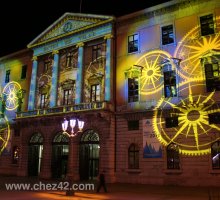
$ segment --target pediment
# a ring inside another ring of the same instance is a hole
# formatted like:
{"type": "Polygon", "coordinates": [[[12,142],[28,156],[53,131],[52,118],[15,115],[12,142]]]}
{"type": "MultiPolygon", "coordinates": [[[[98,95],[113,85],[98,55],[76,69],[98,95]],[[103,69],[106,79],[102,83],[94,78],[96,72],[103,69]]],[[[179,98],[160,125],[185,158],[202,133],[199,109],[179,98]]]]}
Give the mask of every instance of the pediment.
{"type": "Polygon", "coordinates": [[[113,20],[112,16],[97,15],[91,14],[71,13],[66,13],[56,21],[37,37],[31,42],[28,45],[29,48],[35,46],[58,39],[58,38],[67,36],[74,33],[79,32],[85,29],[100,25],[101,24],[113,20]]]}

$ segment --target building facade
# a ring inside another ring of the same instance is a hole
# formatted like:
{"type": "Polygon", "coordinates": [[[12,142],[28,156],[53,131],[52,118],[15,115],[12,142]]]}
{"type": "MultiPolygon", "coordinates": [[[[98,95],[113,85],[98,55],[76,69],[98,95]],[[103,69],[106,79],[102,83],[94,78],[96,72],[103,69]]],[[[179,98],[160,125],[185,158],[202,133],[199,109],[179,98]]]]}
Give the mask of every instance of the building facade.
{"type": "Polygon", "coordinates": [[[193,0],[191,1],[172,1],[125,16],[118,18],[116,28],[116,64],[116,103],[117,107],[116,118],[116,167],[116,177],[117,181],[152,184],[195,185],[220,185],[220,164],[219,159],[220,147],[219,94],[220,45],[219,41],[220,21],[220,1],[193,0]]]}
{"type": "Polygon", "coordinates": [[[28,48],[33,52],[31,80],[29,84],[30,88],[29,95],[27,101],[27,108],[16,113],[16,125],[20,140],[19,151],[19,160],[16,171],[18,176],[38,176],[42,178],[62,178],[67,177],[76,180],[87,180],[96,178],[100,169],[105,170],[109,179],[113,181],[114,177],[114,154],[111,153],[114,148],[114,117],[112,113],[114,111],[113,96],[113,74],[114,64],[112,58],[114,43],[113,38],[114,18],[107,16],[91,15],[66,13],[29,44],[28,48]],[[64,120],[68,120],[76,118],[76,126],[73,134],[69,127],[66,131],[63,135],[62,124],[64,120]],[[85,125],[81,134],[80,124],[83,119],[85,125]],[[77,136],[71,137],[79,132],[77,136]]]}
{"type": "Polygon", "coordinates": [[[29,44],[25,54],[10,55],[1,59],[2,95],[2,120],[6,116],[13,115],[1,133],[1,138],[5,137],[7,130],[11,130],[11,146],[6,154],[6,147],[0,157],[0,173],[13,174],[20,176],[37,176],[48,179],[53,178],[58,179],[67,177],[76,180],[95,180],[100,170],[105,170],[107,182],[142,183],[160,185],[180,185],[193,186],[198,185],[215,186],[220,184],[220,109],[219,105],[220,85],[220,2],[216,0],[194,0],[186,1],[173,0],[165,3],[117,18],[109,16],[71,13],[66,13],[62,16],[29,44]],[[9,63],[9,57],[14,63],[18,56],[24,61],[19,66],[27,65],[27,71],[30,75],[24,83],[15,77],[8,80],[10,72],[17,74],[17,65],[9,63]],[[71,131],[70,127],[62,127],[62,121],[68,121],[73,118],[77,119],[76,127],[71,131]],[[5,93],[6,80],[14,87],[5,93]],[[23,91],[21,97],[17,95],[17,91],[23,91]],[[21,86],[17,89],[15,85],[19,82],[21,86]],[[80,125],[85,122],[82,131],[80,125]]]}

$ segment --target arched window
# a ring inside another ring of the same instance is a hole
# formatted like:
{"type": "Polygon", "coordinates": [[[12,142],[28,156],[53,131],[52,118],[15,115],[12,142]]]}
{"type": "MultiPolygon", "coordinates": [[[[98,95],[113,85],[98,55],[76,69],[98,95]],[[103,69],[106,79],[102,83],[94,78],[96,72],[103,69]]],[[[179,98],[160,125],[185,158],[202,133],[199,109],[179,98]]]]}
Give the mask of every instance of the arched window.
{"type": "Polygon", "coordinates": [[[131,169],[138,169],[139,167],[139,149],[137,145],[133,143],[129,146],[128,151],[128,168],[131,169]]]}
{"type": "Polygon", "coordinates": [[[31,144],[43,144],[43,138],[41,134],[39,133],[35,133],[31,138],[29,142],[31,144]]]}
{"type": "Polygon", "coordinates": [[[167,148],[167,168],[170,169],[180,169],[180,164],[179,153],[179,149],[178,145],[177,145],[173,143],[172,143],[168,145],[167,148]]]}
{"type": "Polygon", "coordinates": [[[13,164],[17,164],[18,163],[20,150],[18,146],[14,146],[13,149],[13,155],[12,162],[13,164]]]}
{"type": "Polygon", "coordinates": [[[220,169],[220,140],[215,142],[214,142],[211,147],[212,165],[212,168],[215,169],[220,169]]]}

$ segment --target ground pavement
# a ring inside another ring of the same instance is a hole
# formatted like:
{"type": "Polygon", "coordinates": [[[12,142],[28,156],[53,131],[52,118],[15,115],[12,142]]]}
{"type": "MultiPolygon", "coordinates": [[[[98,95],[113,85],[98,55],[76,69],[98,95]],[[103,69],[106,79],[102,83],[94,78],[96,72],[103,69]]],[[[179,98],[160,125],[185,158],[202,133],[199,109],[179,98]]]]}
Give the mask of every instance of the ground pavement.
{"type": "Polygon", "coordinates": [[[0,200],[47,200],[51,199],[56,200],[220,200],[220,188],[196,187],[165,186],[157,186],[141,184],[129,184],[121,183],[107,184],[108,193],[104,193],[102,189],[99,193],[96,193],[96,190],[88,191],[76,191],[73,196],[67,196],[65,191],[28,191],[8,191],[5,187],[5,183],[34,183],[40,180],[28,178],[14,177],[5,177],[0,176],[0,200]]]}

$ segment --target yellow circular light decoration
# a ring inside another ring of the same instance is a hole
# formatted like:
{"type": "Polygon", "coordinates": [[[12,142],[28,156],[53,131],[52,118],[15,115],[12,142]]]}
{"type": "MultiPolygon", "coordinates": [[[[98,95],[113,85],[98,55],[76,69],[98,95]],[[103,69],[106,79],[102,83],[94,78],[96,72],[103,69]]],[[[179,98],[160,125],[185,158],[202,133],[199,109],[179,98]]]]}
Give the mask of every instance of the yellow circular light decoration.
{"type": "MultiPolygon", "coordinates": [[[[202,56],[212,50],[220,49],[220,34],[218,33],[211,35],[203,36],[202,37],[200,32],[201,30],[200,26],[195,26],[192,30],[188,32],[178,44],[174,53],[174,57],[181,59],[179,75],[184,79],[189,81],[191,80],[193,81],[198,80],[203,80],[204,78],[203,72],[201,66],[201,60],[202,56]]],[[[219,16],[216,20],[217,29],[219,29],[220,27],[220,18],[219,16]]]]}
{"type": "Polygon", "coordinates": [[[9,123],[7,117],[0,112],[0,155],[2,152],[6,147],[8,143],[10,136],[10,132],[9,123]]]}
{"type": "Polygon", "coordinates": [[[18,106],[18,97],[17,95],[21,89],[21,87],[17,82],[14,81],[10,82],[4,87],[4,88],[2,93],[3,97],[7,98],[5,99],[6,103],[6,109],[9,110],[13,110],[17,108],[18,106]]]}
{"type": "Polygon", "coordinates": [[[183,90],[189,90],[189,94],[188,97],[179,99],[179,103],[173,102],[172,98],[167,99],[163,98],[159,101],[156,108],[154,112],[153,124],[154,130],[158,139],[162,144],[166,146],[171,143],[176,143],[179,147],[179,152],[186,155],[201,155],[210,153],[211,151],[210,147],[212,142],[219,140],[220,136],[220,124],[209,124],[209,118],[208,114],[212,114],[220,111],[220,109],[212,98],[214,94],[214,91],[208,95],[192,95],[192,89],[195,89],[199,84],[192,85],[189,84],[188,87],[183,88],[180,92],[184,92],[183,90]],[[178,117],[178,127],[166,128],[165,125],[165,118],[169,112],[169,116],[178,117]]]}
{"type": "Polygon", "coordinates": [[[143,68],[142,72],[142,76],[140,78],[140,91],[141,93],[146,95],[155,93],[161,90],[163,86],[163,82],[161,79],[163,76],[161,69],[161,66],[164,61],[171,58],[171,56],[168,52],[161,50],[154,50],[143,55],[135,64],[135,65],[142,66],[143,68]]]}

